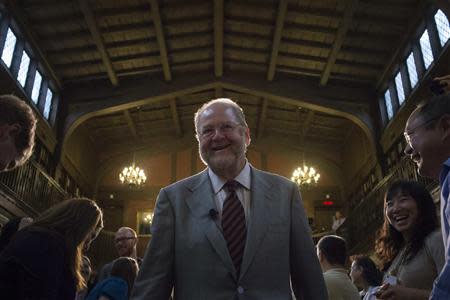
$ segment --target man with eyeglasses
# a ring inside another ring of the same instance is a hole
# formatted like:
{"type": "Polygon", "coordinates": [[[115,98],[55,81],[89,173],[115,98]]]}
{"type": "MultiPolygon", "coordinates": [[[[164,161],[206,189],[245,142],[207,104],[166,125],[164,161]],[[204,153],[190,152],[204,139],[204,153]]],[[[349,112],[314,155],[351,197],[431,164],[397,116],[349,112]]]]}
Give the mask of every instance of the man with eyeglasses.
{"type": "Polygon", "coordinates": [[[250,143],[250,132],[242,108],[230,99],[215,99],[203,105],[195,115],[194,122],[200,157],[207,167],[204,171],[162,189],[157,199],[151,231],[152,237],[149,244],[131,296],[131,300],[145,300],[150,299],[167,300],[173,291],[175,300],[225,299],[256,299],[260,300],[290,299],[293,291],[297,299],[323,300],[327,299],[327,292],[298,188],[292,181],[280,176],[261,171],[251,166],[246,157],[246,150],[250,143]]]}
{"type": "Polygon", "coordinates": [[[30,106],[25,102],[13,95],[0,95],[0,172],[11,170],[23,164],[28,160],[32,153],[34,145],[35,132],[37,120],[30,106]]]}
{"type": "MultiPolygon", "coordinates": [[[[127,227],[120,227],[115,234],[114,242],[116,249],[120,257],[130,257],[136,259],[139,266],[143,260],[137,257],[137,248],[136,250],[138,240],[137,239],[137,235],[135,231],[131,228],[127,227]]],[[[110,276],[111,270],[113,265],[113,261],[104,265],[99,273],[97,281],[99,282],[105,279],[110,276]]]]}
{"type": "Polygon", "coordinates": [[[443,238],[446,251],[446,263],[441,273],[434,283],[434,287],[430,297],[431,300],[450,299],[450,208],[450,100],[450,94],[435,97],[419,105],[411,114],[406,124],[404,134],[407,144],[404,151],[416,164],[420,175],[438,180],[440,181],[441,191],[440,203],[441,209],[441,225],[443,238]]]}

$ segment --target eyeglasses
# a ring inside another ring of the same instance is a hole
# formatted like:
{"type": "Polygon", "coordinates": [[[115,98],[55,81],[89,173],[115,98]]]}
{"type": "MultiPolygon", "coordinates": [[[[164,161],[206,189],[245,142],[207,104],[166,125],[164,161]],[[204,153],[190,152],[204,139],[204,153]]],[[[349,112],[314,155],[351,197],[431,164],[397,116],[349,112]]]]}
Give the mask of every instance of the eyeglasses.
{"type": "Polygon", "coordinates": [[[241,124],[231,123],[226,123],[215,126],[217,127],[211,126],[206,126],[202,128],[199,134],[199,137],[204,138],[211,138],[217,132],[224,135],[231,134],[237,127],[242,126],[241,124]]]}
{"type": "Polygon", "coordinates": [[[440,117],[435,117],[416,126],[411,130],[408,132],[406,131],[403,133],[407,144],[411,146],[411,136],[413,136],[419,128],[426,126],[432,122],[439,118],[440,117]]]}
{"type": "Polygon", "coordinates": [[[115,243],[117,244],[121,242],[123,242],[129,240],[133,240],[137,238],[135,237],[121,237],[123,238],[119,238],[115,239],[115,243]]]}

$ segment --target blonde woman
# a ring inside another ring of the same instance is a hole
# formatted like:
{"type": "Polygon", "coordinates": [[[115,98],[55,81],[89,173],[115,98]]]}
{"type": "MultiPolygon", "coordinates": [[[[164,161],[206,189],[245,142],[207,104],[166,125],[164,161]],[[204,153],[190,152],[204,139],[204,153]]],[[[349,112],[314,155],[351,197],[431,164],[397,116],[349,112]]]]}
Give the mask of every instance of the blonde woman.
{"type": "Polygon", "coordinates": [[[35,299],[58,300],[74,300],[76,291],[86,286],[80,271],[83,247],[88,247],[96,237],[103,226],[102,213],[100,209],[94,201],[84,198],[78,198],[62,202],[47,210],[31,225],[18,232],[12,240],[0,255],[0,295],[6,299],[35,299]]]}

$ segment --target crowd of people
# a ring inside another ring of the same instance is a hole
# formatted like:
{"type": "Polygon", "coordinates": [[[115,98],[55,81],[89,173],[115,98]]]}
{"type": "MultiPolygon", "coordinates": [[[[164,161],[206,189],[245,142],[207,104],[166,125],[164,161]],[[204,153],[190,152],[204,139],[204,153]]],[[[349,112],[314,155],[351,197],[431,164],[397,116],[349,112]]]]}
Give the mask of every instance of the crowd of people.
{"type": "MultiPolygon", "coordinates": [[[[222,98],[208,101],[195,113],[194,122],[200,157],[207,167],[204,171],[163,188],[157,198],[151,232],[152,236],[142,260],[136,254],[137,234],[132,228],[122,227],[116,232],[114,241],[119,257],[100,268],[96,279],[92,284],[92,269],[86,251],[103,227],[103,215],[96,202],[85,198],[74,198],[55,205],[34,219],[22,218],[13,219],[3,227],[0,243],[0,296],[6,299],[86,300],[205,299],[356,299],[450,299],[450,224],[450,94],[434,97],[419,105],[408,118],[404,133],[407,144],[404,153],[416,163],[419,174],[440,180],[441,222],[437,217],[435,204],[428,190],[419,182],[400,180],[388,186],[384,199],[384,222],[378,233],[373,251],[349,257],[346,240],[336,235],[323,236],[314,246],[299,190],[293,182],[281,176],[259,170],[247,162],[246,151],[251,141],[249,128],[242,108],[234,101],[222,98]]],[[[13,96],[0,96],[0,171],[10,170],[23,164],[32,153],[36,120],[32,111],[24,102],[13,96]]],[[[336,216],[336,230],[345,219],[339,212],[336,216]]],[[[442,77],[437,79],[446,83],[450,78],[442,77]]],[[[450,85],[441,84],[443,90],[448,90],[450,85]]]]}

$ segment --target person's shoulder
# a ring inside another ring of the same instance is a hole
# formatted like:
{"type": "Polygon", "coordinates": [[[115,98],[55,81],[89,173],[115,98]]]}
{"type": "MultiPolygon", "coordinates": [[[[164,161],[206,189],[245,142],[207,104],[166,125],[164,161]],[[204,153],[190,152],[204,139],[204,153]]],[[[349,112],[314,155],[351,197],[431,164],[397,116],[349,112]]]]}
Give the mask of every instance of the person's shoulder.
{"type": "Polygon", "coordinates": [[[426,236],[425,240],[424,241],[424,246],[423,246],[425,250],[429,255],[433,256],[440,255],[438,256],[444,255],[444,244],[441,231],[440,228],[438,228],[426,236]]]}
{"type": "Polygon", "coordinates": [[[114,261],[115,260],[111,261],[103,265],[101,269],[106,269],[111,268],[114,262],[114,261]]]}
{"type": "Polygon", "coordinates": [[[127,282],[123,279],[118,277],[112,276],[110,276],[102,282],[102,287],[100,293],[101,295],[105,295],[113,298],[114,299],[127,299],[128,287],[128,286],[127,282]]]}
{"type": "Polygon", "coordinates": [[[258,169],[254,167],[252,167],[252,173],[253,171],[255,176],[259,176],[264,179],[272,182],[277,185],[294,185],[294,183],[292,181],[285,177],[277,174],[261,170],[258,169]]]}
{"type": "Polygon", "coordinates": [[[207,179],[208,178],[207,169],[204,170],[196,174],[186,178],[182,179],[163,188],[162,190],[169,191],[179,190],[185,188],[191,189],[202,182],[202,181],[207,179]]]}
{"type": "Polygon", "coordinates": [[[35,251],[46,251],[51,250],[55,251],[62,250],[65,246],[65,241],[63,236],[57,232],[53,231],[43,228],[32,226],[30,226],[17,232],[15,238],[13,239],[13,243],[21,247],[19,248],[25,249],[29,247],[35,249],[35,251]],[[36,248],[33,247],[36,246],[36,248]]]}
{"type": "Polygon", "coordinates": [[[425,239],[425,243],[427,246],[431,246],[435,245],[440,242],[443,243],[442,233],[440,229],[438,228],[427,235],[425,239]]]}
{"type": "Polygon", "coordinates": [[[104,286],[113,287],[118,287],[127,286],[127,282],[123,279],[119,277],[113,276],[111,276],[106,279],[105,278],[104,283],[103,281],[104,286]]]}

